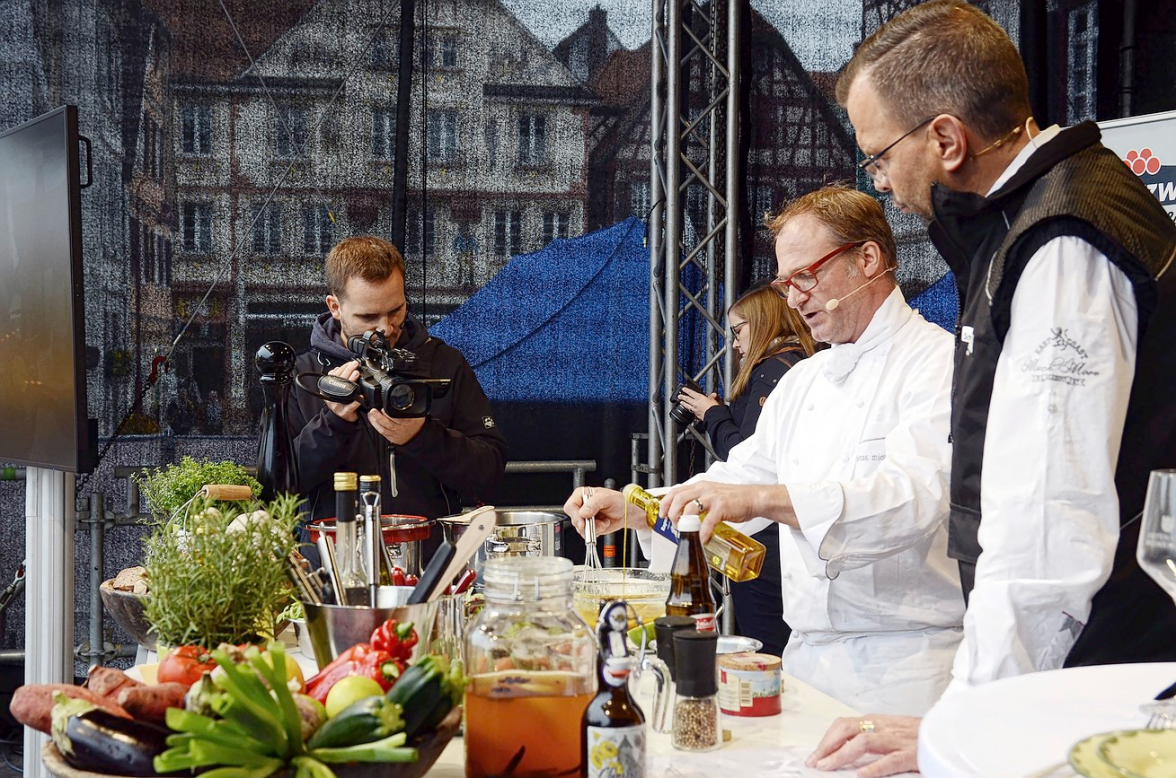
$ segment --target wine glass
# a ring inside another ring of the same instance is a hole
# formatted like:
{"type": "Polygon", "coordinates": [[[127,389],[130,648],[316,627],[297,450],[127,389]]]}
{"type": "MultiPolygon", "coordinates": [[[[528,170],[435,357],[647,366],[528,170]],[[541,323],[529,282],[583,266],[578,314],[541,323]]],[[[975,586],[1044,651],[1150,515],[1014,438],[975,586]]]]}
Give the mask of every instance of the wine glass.
{"type": "Polygon", "coordinates": [[[1151,471],[1147,490],[1137,550],[1137,559],[1142,569],[1152,578],[1176,601],[1176,468],[1151,471]]]}

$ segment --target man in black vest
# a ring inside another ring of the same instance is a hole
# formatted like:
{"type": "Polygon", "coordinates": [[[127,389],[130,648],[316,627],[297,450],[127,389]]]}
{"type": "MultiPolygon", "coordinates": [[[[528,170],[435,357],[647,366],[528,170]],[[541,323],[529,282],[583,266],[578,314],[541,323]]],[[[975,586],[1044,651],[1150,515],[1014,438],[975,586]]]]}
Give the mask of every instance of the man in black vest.
{"type": "MultiPolygon", "coordinates": [[[[1176,261],[1176,227],[1154,198],[1115,154],[1103,147],[1095,124],[1039,130],[1031,115],[1025,70],[1012,41],[991,19],[963,0],[932,0],[899,15],[862,44],[838,81],[837,98],[847,110],[876,188],[928,222],[931,238],[955,274],[961,300],[953,386],[950,554],[959,561],[966,599],[965,633],[947,693],[994,679],[1069,665],[1176,660],[1176,610],[1168,596],[1137,567],[1135,551],[1149,470],[1176,466],[1176,261]]],[[[872,717],[838,720],[810,759],[823,770],[845,765],[867,751],[886,754],[858,775],[879,776],[914,768],[918,719],[872,717]]]]}

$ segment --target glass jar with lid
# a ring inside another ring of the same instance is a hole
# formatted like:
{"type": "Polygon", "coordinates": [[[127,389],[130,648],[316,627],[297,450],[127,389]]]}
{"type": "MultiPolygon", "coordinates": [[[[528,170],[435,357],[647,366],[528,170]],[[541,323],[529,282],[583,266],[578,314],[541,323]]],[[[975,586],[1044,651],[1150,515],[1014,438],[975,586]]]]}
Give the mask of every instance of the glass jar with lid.
{"type": "Polygon", "coordinates": [[[471,681],[466,697],[466,778],[500,775],[579,774],[582,714],[595,694],[596,647],[591,630],[573,609],[573,567],[570,560],[556,557],[512,557],[488,560],[483,574],[485,607],[465,633],[465,657],[471,681]]]}

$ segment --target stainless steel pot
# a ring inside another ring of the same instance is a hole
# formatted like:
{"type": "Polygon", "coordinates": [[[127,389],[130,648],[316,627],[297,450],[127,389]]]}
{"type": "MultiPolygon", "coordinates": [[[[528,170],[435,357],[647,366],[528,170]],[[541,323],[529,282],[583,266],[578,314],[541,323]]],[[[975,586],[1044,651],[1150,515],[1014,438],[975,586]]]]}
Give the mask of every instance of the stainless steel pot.
{"type": "MultiPolygon", "coordinates": [[[[515,556],[559,556],[561,552],[561,527],[568,519],[566,515],[558,512],[536,511],[498,510],[496,514],[497,520],[495,529],[470,562],[479,575],[487,559],[515,556]]],[[[446,540],[454,544],[469,526],[461,515],[439,518],[446,540]]]]}

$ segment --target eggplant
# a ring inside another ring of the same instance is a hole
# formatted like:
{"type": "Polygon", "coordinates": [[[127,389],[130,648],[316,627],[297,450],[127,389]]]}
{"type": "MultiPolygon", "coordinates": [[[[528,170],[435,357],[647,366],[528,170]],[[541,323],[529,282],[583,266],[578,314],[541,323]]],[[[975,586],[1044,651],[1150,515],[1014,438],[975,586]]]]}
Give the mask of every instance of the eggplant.
{"type": "Polygon", "coordinates": [[[94,772],[136,776],[157,776],[153,766],[154,758],[168,749],[166,740],[170,733],[167,729],[151,724],[117,716],[83,701],[75,700],[65,704],[59,702],[53,709],[53,739],[66,762],[78,769],[94,772]]]}

